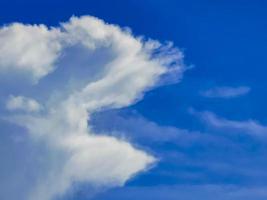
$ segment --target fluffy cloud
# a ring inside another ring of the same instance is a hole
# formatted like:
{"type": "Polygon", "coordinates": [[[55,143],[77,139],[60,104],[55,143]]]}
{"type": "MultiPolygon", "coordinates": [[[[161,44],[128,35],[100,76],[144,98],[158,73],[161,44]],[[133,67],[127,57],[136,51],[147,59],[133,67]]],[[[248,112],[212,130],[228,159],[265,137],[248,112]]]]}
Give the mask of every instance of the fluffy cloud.
{"type": "Polygon", "coordinates": [[[18,110],[20,110],[28,112],[37,112],[41,110],[42,108],[42,107],[36,100],[22,96],[10,96],[6,104],[6,108],[11,111],[18,110]]]}
{"type": "Polygon", "coordinates": [[[206,91],[201,92],[201,95],[206,97],[213,98],[232,98],[247,94],[248,93],[250,92],[250,88],[245,86],[242,86],[238,87],[217,87],[210,89],[206,91]]]}
{"type": "Polygon", "coordinates": [[[9,73],[23,73],[30,76],[33,81],[35,81],[51,72],[54,68],[55,62],[59,55],[61,49],[61,45],[58,40],[59,34],[59,30],[53,29],[49,29],[43,25],[24,25],[19,23],[15,23],[10,25],[2,27],[0,30],[0,72],[9,73]]]}
{"type": "MultiPolygon", "coordinates": [[[[67,192],[76,183],[84,182],[96,187],[102,187],[121,186],[135,174],[145,170],[156,161],[154,157],[136,148],[130,143],[111,136],[101,136],[94,134],[90,124],[90,116],[97,111],[129,106],[142,98],[144,92],[158,84],[160,79],[174,73],[179,77],[184,69],[182,62],[183,55],[179,50],[173,47],[171,43],[163,45],[156,41],[134,37],[128,29],[122,29],[117,26],[108,24],[94,17],[86,16],[82,17],[72,17],[69,22],[63,23],[58,28],[48,28],[44,25],[27,25],[15,23],[0,29],[0,41],[5,41],[3,47],[0,47],[0,69],[3,73],[7,71],[28,76],[30,80],[35,80],[35,86],[28,86],[36,92],[29,93],[33,96],[40,94],[40,103],[44,106],[41,113],[16,113],[6,117],[9,121],[27,129],[33,142],[45,146],[45,151],[48,156],[40,155],[40,160],[45,160],[40,175],[36,179],[36,186],[31,185],[32,190],[24,199],[50,200],[67,192]]],[[[11,110],[20,109],[32,110],[34,100],[23,97],[12,97],[6,106],[11,110]]]]}

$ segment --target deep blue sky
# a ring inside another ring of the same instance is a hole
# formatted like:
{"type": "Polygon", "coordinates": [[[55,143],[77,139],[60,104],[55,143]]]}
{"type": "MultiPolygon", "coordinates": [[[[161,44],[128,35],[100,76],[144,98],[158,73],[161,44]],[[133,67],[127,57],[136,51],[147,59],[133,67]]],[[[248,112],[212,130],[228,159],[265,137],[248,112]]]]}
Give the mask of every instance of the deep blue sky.
{"type": "MultiPolygon", "coordinates": [[[[183,50],[186,64],[193,67],[186,71],[180,83],[161,87],[147,93],[143,100],[130,108],[95,114],[95,130],[118,130],[126,132],[136,145],[144,148],[161,158],[160,163],[148,172],[140,175],[127,183],[125,188],[111,190],[95,196],[95,200],[130,200],[145,199],[168,200],[211,199],[216,195],[223,199],[241,199],[243,195],[255,200],[264,198],[257,191],[267,186],[266,172],[267,162],[266,137],[258,138],[254,133],[258,127],[250,129],[249,120],[253,120],[267,132],[264,126],[267,122],[265,105],[267,89],[266,73],[267,59],[267,1],[261,0],[132,0],[115,0],[111,1],[97,0],[54,1],[56,0],[36,1],[0,0],[0,24],[5,24],[16,21],[26,23],[42,23],[56,27],[60,21],[67,21],[71,15],[91,15],[102,19],[109,23],[130,27],[135,35],[142,35],[162,41],[173,41],[176,46],[183,50]],[[230,98],[214,98],[202,96],[200,92],[219,87],[237,88],[243,86],[251,89],[247,94],[230,98]],[[208,111],[211,115],[224,124],[219,127],[213,124],[207,119],[204,111],[208,111]],[[228,194],[229,190],[238,191],[235,198],[228,194]],[[138,118],[138,128],[133,128],[135,123],[138,118]],[[178,135],[172,139],[170,132],[178,135]],[[159,135],[153,136],[157,130],[159,135]],[[250,190],[244,192],[243,187],[250,190]],[[224,191],[227,186],[232,188],[224,191]],[[126,116],[126,120],[120,116],[126,116]]],[[[73,200],[83,200],[87,199],[86,185],[83,190],[72,196],[73,200]]]]}

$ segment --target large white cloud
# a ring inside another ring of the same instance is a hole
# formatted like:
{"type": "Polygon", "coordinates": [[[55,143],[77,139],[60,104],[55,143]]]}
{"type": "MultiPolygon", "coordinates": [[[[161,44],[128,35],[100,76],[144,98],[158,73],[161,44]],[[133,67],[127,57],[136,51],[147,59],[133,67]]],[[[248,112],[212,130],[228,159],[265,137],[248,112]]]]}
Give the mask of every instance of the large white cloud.
{"type": "Polygon", "coordinates": [[[42,175],[38,176],[35,186],[26,198],[32,200],[50,200],[67,192],[74,183],[84,182],[98,187],[105,186],[121,186],[130,178],[137,173],[147,169],[157,159],[141,150],[137,149],[127,142],[110,136],[96,136],[90,127],[90,114],[105,109],[126,107],[134,103],[142,97],[144,92],[157,84],[161,77],[174,72],[178,78],[183,71],[182,58],[182,53],[170,44],[162,45],[157,41],[149,40],[145,41],[141,38],[134,37],[128,29],[122,29],[118,26],[106,24],[101,20],[88,16],[83,17],[72,17],[69,22],[63,23],[58,28],[48,28],[43,25],[37,25],[11,24],[0,29],[0,41],[4,41],[4,47],[0,47],[0,71],[26,74],[30,80],[35,80],[36,85],[29,88],[40,87],[38,81],[42,80],[42,85],[47,85],[51,87],[38,92],[49,94],[39,98],[43,107],[42,112],[21,114],[15,112],[6,118],[10,121],[26,128],[31,136],[32,141],[47,147],[47,153],[59,156],[55,158],[46,158],[42,175]],[[54,80],[53,85],[50,80],[54,80]]]}

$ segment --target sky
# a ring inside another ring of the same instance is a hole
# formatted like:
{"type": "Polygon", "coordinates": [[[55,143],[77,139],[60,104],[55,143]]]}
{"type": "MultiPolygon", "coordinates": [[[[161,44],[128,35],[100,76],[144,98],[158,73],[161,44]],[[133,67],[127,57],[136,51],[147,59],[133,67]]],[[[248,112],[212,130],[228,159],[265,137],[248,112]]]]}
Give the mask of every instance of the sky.
{"type": "Polygon", "coordinates": [[[0,0],[0,168],[0,199],[20,200],[137,200],[141,199],[168,200],[213,200],[215,195],[218,200],[262,200],[267,198],[267,159],[267,121],[265,109],[267,86],[266,76],[267,24],[266,1],[262,0],[200,0],[114,0],[38,1],[0,0]]]}

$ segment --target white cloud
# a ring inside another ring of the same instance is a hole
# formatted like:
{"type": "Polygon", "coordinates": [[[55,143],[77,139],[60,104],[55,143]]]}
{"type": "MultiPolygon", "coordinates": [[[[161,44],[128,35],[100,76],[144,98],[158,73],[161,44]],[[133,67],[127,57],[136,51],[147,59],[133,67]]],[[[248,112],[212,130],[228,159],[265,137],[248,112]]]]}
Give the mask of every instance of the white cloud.
{"type": "MultiPolygon", "coordinates": [[[[110,136],[96,136],[90,128],[90,115],[100,110],[125,107],[130,105],[141,99],[144,92],[157,84],[161,76],[171,73],[178,73],[177,77],[183,72],[182,53],[170,44],[164,45],[152,40],[144,41],[143,39],[134,37],[128,30],[124,30],[117,26],[107,24],[96,18],[88,16],[83,17],[72,17],[69,22],[62,23],[60,27],[51,29],[44,26],[16,24],[22,30],[35,29],[32,31],[20,33],[13,29],[14,25],[6,26],[2,31],[8,30],[17,32],[8,36],[2,33],[0,40],[8,39],[13,44],[21,37],[27,37],[27,43],[22,45],[21,51],[17,52],[15,45],[9,45],[6,51],[4,47],[1,51],[8,55],[0,65],[5,67],[12,71],[26,69],[37,79],[43,78],[43,84],[52,87],[40,92],[49,94],[52,90],[56,92],[50,94],[48,98],[41,101],[45,109],[41,114],[15,114],[7,119],[17,124],[27,128],[34,142],[47,146],[48,154],[59,155],[56,159],[46,159],[44,169],[40,175],[32,191],[26,199],[35,200],[50,200],[69,191],[72,185],[77,182],[85,182],[97,187],[106,186],[121,186],[135,174],[148,169],[155,161],[154,157],[134,147],[129,143],[110,136]],[[26,63],[22,64],[19,60],[24,57],[28,58],[26,63]],[[55,78],[46,80],[44,76],[49,73],[49,77],[55,76],[55,78]],[[56,80],[52,85],[50,80],[56,80]],[[28,56],[33,53],[33,57],[28,56]],[[61,85],[65,86],[58,89],[61,85]]],[[[19,103],[21,108],[26,108],[25,103],[19,103]]],[[[39,88],[38,81],[34,87],[39,88]]]]}
{"type": "Polygon", "coordinates": [[[28,112],[37,112],[41,110],[42,108],[42,107],[36,100],[22,96],[10,96],[6,104],[6,108],[11,111],[20,110],[28,112]]]}
{"type": "Polygon", "coordinates": [[[60,33],[59,30],[53,28],[49,29],[44,25],[24,25],[19,23],[16,23],[0,28],[0,72],[9,73],[23,73],[30,76],[33,81],[36,81],[42,77],[53,71],[55,62],[59,55],[61,49],[61,45],[58,39],[60,33]]]}
{"type": "Polygon", "coordinates": [[[191,110],[192,113],[198,116],[207,124],[215,128],[222,129],[235,132],[248,134],[260,137],[266,137],[267,135],[267,126],[261,124],[255,120],[250,119],[242,121],[225,119],[220,117],[213,113],[209,111],[198,112],[193,110],[191,110]]]}
{"type": "Polygon", "coordinates": [[[248,93],[250,92],[250,88],[245,86],[242,86],[238,87],[217,87],[210,89],[206,91],[201,92],[201,95],[206,97],[213,98],[232,98],[247,94],[248,93]]]}

